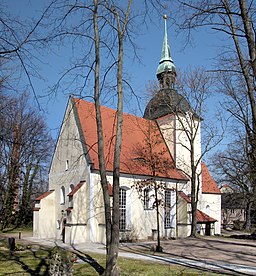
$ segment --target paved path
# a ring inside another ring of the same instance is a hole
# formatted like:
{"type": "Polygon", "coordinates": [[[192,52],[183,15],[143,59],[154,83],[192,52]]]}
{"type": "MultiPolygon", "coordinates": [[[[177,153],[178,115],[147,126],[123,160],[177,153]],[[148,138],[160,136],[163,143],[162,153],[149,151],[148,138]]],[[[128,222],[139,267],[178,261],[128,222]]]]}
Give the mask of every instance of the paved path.
{"type": "MultiPolygon", "coordinates": [[[[207,271],[214,271],[234,275],[256,275],[256,241],[246,240],[238,240],[227,238],[207,237],[202,237],[198,238],[190,238],[165,241],[161,244],[164,250],[164,253],[154,253],[150,250],[155,244],[155,242],[127,243],[120,244],[119,256],[149,261],[155,261],[164,263],[175,264],[194,268],[198,268],[207,271]]],[[[101,254],[105,254],[105,247],[103,244],[95,243],[85,243],[72,245],[64,244],[60,241],[35,239],[37,238],[23,236],[22,241],[32,244],[37,244],[43,246],[52,246],[57,245],[64,248],[76,250],[83,253],[88,254],[92,252],[101,254]]]]}

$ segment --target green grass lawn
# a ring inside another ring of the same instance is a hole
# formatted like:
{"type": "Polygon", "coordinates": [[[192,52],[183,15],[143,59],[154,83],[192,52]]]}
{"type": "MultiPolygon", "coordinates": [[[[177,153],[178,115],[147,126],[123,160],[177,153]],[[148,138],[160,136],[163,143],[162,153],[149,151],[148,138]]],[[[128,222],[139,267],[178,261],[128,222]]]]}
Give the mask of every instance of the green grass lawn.
{"type": "MultiPolygon", "coordinates": [[[[44,248],[32,245],[30,249],[26,249],[23,251],[15,251],[12,255],[8,248],[7,239],[0,241],[0,275],[48,275],[47,271],[49,267],[51,253],[53,249],[51,248],[44,248]]],[[[125,259],[120,257],[118,260],[118,265],[120,269],[120,275],[146,276],[169,275],[218,275],[216,274],[211,274],[180,266],[141,261],[139,260],[125,259]]],[[[84,260],[91,260],[90,264],[85,262],[74,263],[73,268],[73,275],[99,275],[96,270],[97,269],[98,271],[104,267],[105,263],[105,256],[98,254],[91,254],[87,255],[83,254],[79,255],[77,254],[78,258],[79,256],[84,260]]],[[[21,248],[23,244],[19,244],[21,248]]]]}
{"type": "MultiPolygon", "coordinates": [[[[120,275],[129,276],[155,276],[184,275],[205,275],[203,276],[210,275],[219,275],[213,273],[205,272],[176,265],[161,264],[154,262],[148,262],[139,260],[127,259],[119,257],[118,261],[118,265],[120,269],[120,275]]],[[[75,264],[74,267],[74,275],[99,275],[89,264],[85,264],[81,265],[75,264]]],[[[104,256],[102,255],[91,254],[92,258],[93,256],[97,262],[104,266],[105,262],[104,256]]]]}

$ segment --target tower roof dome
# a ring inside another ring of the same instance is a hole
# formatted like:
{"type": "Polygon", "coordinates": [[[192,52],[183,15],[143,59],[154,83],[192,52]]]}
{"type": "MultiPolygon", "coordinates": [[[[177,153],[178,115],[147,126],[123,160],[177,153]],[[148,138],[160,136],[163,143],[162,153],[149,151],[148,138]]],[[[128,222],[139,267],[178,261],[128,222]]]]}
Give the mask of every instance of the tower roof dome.
{"type": "Polygon", "coordinates": [[[180,112],[184,113],[188,112],[191,108],[188,102],[182,95],[178,94],[176,90],[171,88],[165,88],[160,90],[155,94],[155,95],[149,102],[146,107],[143,117],[147,119],[153,120],[166,115],[175,113],[180,112]]]}

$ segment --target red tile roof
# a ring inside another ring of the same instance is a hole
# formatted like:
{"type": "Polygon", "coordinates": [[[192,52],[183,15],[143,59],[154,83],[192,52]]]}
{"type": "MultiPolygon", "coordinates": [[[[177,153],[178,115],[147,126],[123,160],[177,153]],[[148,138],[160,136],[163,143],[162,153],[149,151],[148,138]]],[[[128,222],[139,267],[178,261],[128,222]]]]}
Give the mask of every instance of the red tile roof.
{"type": "MultiPolygon", "coordinates": [[[[157,125],[154,121],[148,120],[125,113],[123,115],[123,124],[122,145],[120,167],[120,172],[124,173],[152,176],[152,171],[146,162],[142,162],[137,150],[146,150],[146,142],[150,132],[153,140],[157,138],[159,142],[155,143],[153,151],[154,157],[158,156],[158,164],[163,160],[162,164],[159,165],[155,172],[157,176],[186,181],[187,179],[185,175],[174,167],[174,163],[163,138],[157,125]],[[163,156],[159,160],[159,152],[163,156]],[[168,171],[163,169],[168,167],[168,171]],[[168,159],[168,166],[166,163],[168,159]]],[[[89,156],[94,166],[94,169],[98,170],[99,168],[97,142],[97,132],[96,125],[95,108],[94,104],[80,99],[74,99],[84,139],[88,150],[89,156]]],[[[107,107],[101,106],[101,112],[103,128],[104,142],[104,151],[107,171],[113,171],[114,148],[115,140],[116,111],[107,107]]]]}
{"type": "Polygon", "coordinates": [[[77,184],[74,188],[67,196],[72,196],[82,187],[85,182],[86,181],[79,181],[81,182],[77,184]]]}
{"type": "Polygon", "coordinates": [[[55,191],[53,190],[49,190],[51,191],[48,191],[44,193],[35,199],[35,201],[39,201],[44,198],[51,194],[51,193],[55,191]]]}
{"type": "Polygon", "coordinates": [[[216,222],[217,220],[209,216],[203,212],[197,209],[196,213],[196,217],[197,223],[201,223],[212,222],[216,222]]]}
{"type": "Polygon", "coordinates": [[[217,185],[213,178],[211,176],[206,165],[203,163],[201,164],[202,172],[202,193],[220,194],[221,193],[220,190],[217,185]]]}

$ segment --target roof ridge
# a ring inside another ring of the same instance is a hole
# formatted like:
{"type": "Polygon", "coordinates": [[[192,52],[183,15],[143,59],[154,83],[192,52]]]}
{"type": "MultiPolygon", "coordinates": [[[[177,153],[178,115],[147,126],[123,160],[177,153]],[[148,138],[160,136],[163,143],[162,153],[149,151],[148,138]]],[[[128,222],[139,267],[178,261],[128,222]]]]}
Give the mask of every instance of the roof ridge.
{"type": "MultiPolygon", "coordinates": [[[[147,119],[136,115],[125,112],[123,112],[123,115],[127,116],[132,117],[138,118],[143,120],[146,121],[152,122],[152,120],[147,119]]],[[[100,105],[100,108],[102,108],[110,110],[113,112],[116,112],[117,110],[113,108],[103,105],[100,105]]],[[[81,101],[83,101],[92,105],[96,105],[93,102],[87,101],[81,98],[74,98],[74,100],[81,101]]]]}

